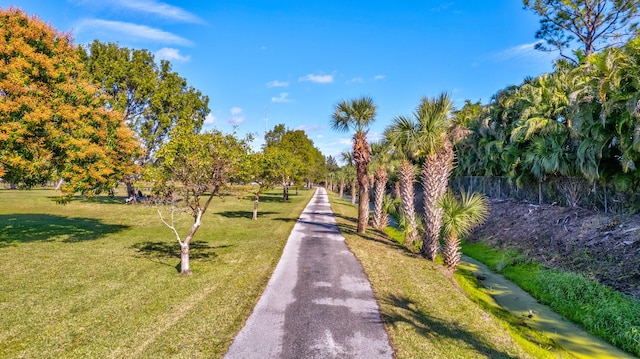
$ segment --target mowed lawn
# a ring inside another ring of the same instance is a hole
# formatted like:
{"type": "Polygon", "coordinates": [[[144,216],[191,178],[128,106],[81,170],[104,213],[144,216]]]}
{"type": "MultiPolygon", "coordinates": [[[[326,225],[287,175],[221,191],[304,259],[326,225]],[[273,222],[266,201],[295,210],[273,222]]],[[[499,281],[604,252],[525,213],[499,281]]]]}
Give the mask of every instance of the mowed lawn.
{"type": "Polygon", "coordinates": [[[357,207],[331,193],[330,198],[339,228],[346,239],[346,243],[361,263],[370,280],[379,304],[382,317],[394,348],[396,358],[492,358],[574,358],[570,354],[557,347],[547,339],[515,323],[506,311],[498,310],[503,318],[498,318],[488,311],[481,309],[471,298],[482,295],[478,289],[470,290],[476,294],[468,294],[455,280],[459,280],[473,287],[473,278],[458,274],[454,277],[442,266],[410,252],[391,240],[384,234],[369,228],[364,236],[356,234],[357,207]]]}
{"type": "MultiPolygon", "coordinates": [[[[215,198],[194,240],[191,252],[193,276],[179,276],[179,247],[172,232],[161,223],[155,208],[142,205],[125,205],[122,197],[89,199],[77,198],[66,205],[55,204],[53,190],[0,190],[0,293],[0,358],[163,358],[170,357],[193,358],[221,357],[250,313],[277,263],[291,229],[313,192],[302,189],[298,195],[291,195],[289,204],[281,202],[278,190],[262,197],[259,221],[251,221],[252,201],[234,196],[215,198]]],[[[184,214],[177,217],[183,237],[193,218],[184,214]]]]}

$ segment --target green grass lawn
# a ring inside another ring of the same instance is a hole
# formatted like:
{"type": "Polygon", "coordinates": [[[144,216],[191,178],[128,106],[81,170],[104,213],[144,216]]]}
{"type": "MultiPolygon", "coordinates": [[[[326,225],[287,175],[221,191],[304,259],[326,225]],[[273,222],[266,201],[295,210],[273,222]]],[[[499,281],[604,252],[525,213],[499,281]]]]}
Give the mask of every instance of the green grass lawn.
{"type": "MultiPolygon", "coordinates": [[[[281,203],[279,191],[262,196],[259,221],[250,221],[253,202],[233,196],[215,198],[195,237],[191,252],[193,276],[179,276],[179,247],[171,231],[164,226],[153,208],[142,205],[124,205],[124,197],[87,199],[77,198],[66,205],[55,204],[53,190],[0,190],[0,271],[2,275],[0,292],[0,357],[5,358],[164,358],[169,357],[202,358],[221,357],[250,313],[277,263],[287,238],[297,218],[313,192],[301,190],[299,196],[291,195],[289,203],[281,203]]],[[[183,237],[192,220],[187,214],[177,217],[183,237]]]]}
{"type": "Polygon", "coordinates": [[[388,238],[394,236],[394,232],[388,235],[368,229],[365,236],[355,234],[357,208],[346,201],[330,194],[333,209],[340,228],[346,239],[348,245],[362,264],[370,280],[379,303],[384,322],[391,339],[397,358],[572,358],[568,354],[543,337],[522,327],[504,310],[500,311],[496,306],[482,308],[472,300],[490,302],[489,298],[479,290],[479,283],[470,275],[458,274],[454,277],[440,265],[429,261],[408,251],[388,238]],[[464,283],[465,291],[457,282],[464,283]]]}

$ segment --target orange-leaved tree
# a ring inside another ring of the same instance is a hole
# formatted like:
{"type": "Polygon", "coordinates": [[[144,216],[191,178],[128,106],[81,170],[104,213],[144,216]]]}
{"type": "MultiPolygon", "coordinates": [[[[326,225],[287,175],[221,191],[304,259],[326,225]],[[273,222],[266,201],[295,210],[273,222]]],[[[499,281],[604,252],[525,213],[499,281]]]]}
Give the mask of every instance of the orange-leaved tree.
{"type": "Polygon", "coordinates": [[[24,187],[30,187],[51,180],[63,179],[62,191],[68,195],[78,192],[88,195],[113,187],[118,179],[135,168],[131,160],[140,149],[132,131],[125,126],[121,115],[106,107],[104,100],[88,77],[69,34],[59,32],[35,17],[30,17],[18,9],[11,8],[7,10],[0,10],[0,94],[0,177],[13,184],[24,187]]]}

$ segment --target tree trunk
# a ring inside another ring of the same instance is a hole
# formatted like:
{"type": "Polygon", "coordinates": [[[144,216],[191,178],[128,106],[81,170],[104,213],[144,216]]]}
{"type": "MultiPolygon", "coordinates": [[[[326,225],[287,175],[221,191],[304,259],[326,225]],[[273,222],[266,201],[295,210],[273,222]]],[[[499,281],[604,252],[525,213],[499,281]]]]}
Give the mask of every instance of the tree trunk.
{"type": "Polygon", "coordinates": [[[453,168],[454,155],[453,146],[450,141],[446,141],[440,149],[434,154],[428,155],[422,167],[421,176],[424,194],[424,229],[422,253],[426,258],[433,261],[436,257],[440,246],[440,231],[442,223],[442,208],[438,207],[438,202],[445,193],[447,189],[449,177],[453,168]]]}
{"type": "Polygon", "coordinates": [[[64,183],[64,179],[60,178],[62,179],[59,179],[56,185],[55,190],[55,191],[59,191],[63,183],[64,183]]]}
{"type": "Polygon", "coordinates": [[[136,194],[133,182],[133,178],[131,176],[127,176],[124,180],[127,190],[127,198],[131,198],[132,199],[131,203],[136,203],[136,194]]]}
{"type": "Polygon", "coordinates": [[[373,227],[382,230],[387,226],[388,222],[383,211],[383,203],[385,191],[387,180],[387,172],[383,167],[379,167],[375,174],[375,185],[374,206],[373,227]]]}
{"type": "Polygon", "coordinates": [[[345,182],[343,181],[341,181],[339,185],[339,197],[342,198],[344,197],[344,190],[345,182]]]}
{"type": "Polygon", "coordinates": [[[181,274],[188,275],[193,274],[190,268],[189,249],[190,243],[193,237],[201,224],[201,218],[204,212],[202,209],[198,209],[196,215],[195,221],[190,230],[184,241],[180,242],[181,250],[181,274]]]}
{"type": "Polygon", "coordinates": [[[460,242],[459,238],[450,236],[445,239],[445,243],[442,250],[443,258],[444,265],[454,271],[459,263],[461,258],[461,251],[460,242]]]}
{"type": "Polygon", "coordinates": [[[257,220],[258,210],[259,201],[260,193],[258,190],[254,195],[254,204],[253,211],[252,220],[257,220]]]}
{"type": "Polygon", "coordinates": [[[418,235],[415,208],[415,195],[414,191],[415,173],[413,166],[408,160],[404,160],[399,169],[399,192],[401,200],[401,212],[406,223],[405,234],[405,240],[404,245],[408,248],[413,249],[418,239],[418,235]]]}
{"type": "Polygon", "coordinates": [[[354,180],[351,185],[351,204],[355,205],[356,203],[356,181],[354,180]]]}
{"type": "Polygon", "coordinates": [[[539,180],[538,185],[538,193],[539,205],[542,205],[542,199],[543,201],[542,194],[542,180],[539,180]]]}
{"type": "Polygon", "coordinates": [[[357,233],[365,233],[368,224],[369,212],[369,194],[368,187],[366,184],[360,186],[359,189],[358,217],[357,233]]]}
{"type": "Polygon", "coordinates": [[[185,242],[181,244],[181,271],[180,273],[184,275],[191,275],[192,273],[191,269],[190,268],[189,247],[189,242],[185,242]]]}
{"type": "Polygon", "coordinates": [[[396,181],[394,186],[393,191],[394,198],[403,198],[401,197],[400,182],[398,181],[396,181]]]}

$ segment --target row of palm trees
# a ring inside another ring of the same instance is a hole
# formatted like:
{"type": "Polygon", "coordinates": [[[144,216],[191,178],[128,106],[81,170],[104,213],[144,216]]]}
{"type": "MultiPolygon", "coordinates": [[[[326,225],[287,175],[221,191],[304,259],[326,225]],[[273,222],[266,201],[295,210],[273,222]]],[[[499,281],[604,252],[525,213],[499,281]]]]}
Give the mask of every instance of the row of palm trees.
{"type": "MultiPolygon", "coordinates": [[[[353,131],[353,150],[343,155],[343,159],[347,165],[333,175],[342,193],[349,174],[347,168],[355,167],[355,177],[359,191],[358,220],[358,233],[364,233],[368,224],[369,206],[369,186],[371,179],[375,184],[372,226],[381,230],[388,224],[384,208],[384,198],[390,173],[396,172],[401,213],[405,229],[405,245],[412,250],[420,249],[422,256],[434,261],[441,248],[441,239],[445,244],[442,251],[444,262],[448,267],[455,269],[460,259],[459,238],[487,216],[486,201],[480,195],[463,193],[460,200],[447,191],[449,178],[454,167],[454,144],[463,138],[468,132],[452,115],[452,101],[446,93],[434,98],[423,98],[411,116],[397,116],[386,130],[384,141],[369,145],[366,138],[369,124],[375,119],[376,107],[371,98],[365,97],[349,101],[341,101],[336,105],[332,118],[332,128],[342,131],[353,131]],[[422,221],[419,221],[415,206],[416,196],[414,184],[417,178],[418,166],[423,192],[422,221]]],[[[352,187],[352,202],[354,199],[355,182],[352,187]]]]}
{"type": "MultiPolygon", "coordinates": [[[[488,105],[469,103],[460,111],[465,116],[458,116],[473,133],[455,146],[459,159],[455,174],[475,176],[502,176],[519,185],[530,183],[542,184],[547,181],[577,181],[585,188],[607,187],[631,194],[636,193],[640,182],[640,174],[637,170],[640,158],[640,38],[634,38],[622,47],[612,47],[588,57],[581,58],[578,65],[563,61],[557,61],[553,72],[525,80],[521,85],[508,87],[495,94],[488,105]]],[[[574,193],[567,191],[566,205],[578,205],[578,200],[574,193]]]]}

